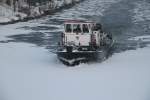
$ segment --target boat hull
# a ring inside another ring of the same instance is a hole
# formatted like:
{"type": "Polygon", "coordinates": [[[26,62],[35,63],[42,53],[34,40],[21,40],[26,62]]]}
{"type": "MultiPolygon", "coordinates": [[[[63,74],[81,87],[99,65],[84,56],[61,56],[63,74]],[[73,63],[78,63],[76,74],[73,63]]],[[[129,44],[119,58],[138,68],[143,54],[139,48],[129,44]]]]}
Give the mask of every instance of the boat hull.
{"type": "Polygon", "coordinates": [[[111,52],[113,48],[114,42],[113,40],[111,43],[112,44],[104,45],[106,46],[101,46],[101,48],[98,48],[94,50],[90,49],[92,50],[89,49],[88,51],[80,51],[78,50],[72,51],[72,49],[67,51],[67,50],[63,48],[64,49],[58,49],[57,53],[58,59],[66,65],[71,66],[77,65],[81,63],[89,62],[89,61],[93,62],[97,61],[95,62],[101,62],[108,58],[111,54],[113,52],[111,52]]]}
{"type": "Polygon", "coordinates": [[[60,61],[64,63],[66,65],[71,66],[78,65],[78,64],[90,61],[95,61],[97,58],[97,52],[96,51],[92,51],[88,52],[90,51],[86,52],[71,52],[71,53],[59,51],[57,54],[58,57],[60,61]]]}

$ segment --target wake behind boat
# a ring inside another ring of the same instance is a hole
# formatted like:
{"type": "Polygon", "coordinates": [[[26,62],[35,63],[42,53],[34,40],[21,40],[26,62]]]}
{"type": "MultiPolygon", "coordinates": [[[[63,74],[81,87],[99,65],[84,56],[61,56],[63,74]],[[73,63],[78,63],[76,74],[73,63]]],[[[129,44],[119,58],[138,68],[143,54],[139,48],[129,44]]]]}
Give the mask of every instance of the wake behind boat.
{"type": "Polygon", "coordinates": [[[112,35],[110,34],[104,33],[102,30],[102,25],[94,22],[85,21],[75,20],[69,20],[64,22],[64,31],[61,36],[61,40],[59,43],[58,49],[57,50],[57,54],[60,61],[67,65],[75,65],[80,63],[81,62],[94,61],[99,59],[100,58],[105,58],[107,51],[112,47],[113,43],[112,35]]]}

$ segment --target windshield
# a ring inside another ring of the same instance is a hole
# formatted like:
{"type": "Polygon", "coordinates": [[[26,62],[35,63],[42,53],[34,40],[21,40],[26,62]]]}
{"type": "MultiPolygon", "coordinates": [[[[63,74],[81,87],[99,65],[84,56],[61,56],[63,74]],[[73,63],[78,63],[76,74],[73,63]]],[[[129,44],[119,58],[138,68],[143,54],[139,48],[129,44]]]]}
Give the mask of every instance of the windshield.
{"type": "Polygon", "coordinates": [[[66,24],[66,30],[64,31],[68,32],[72,32],[71,24],[66,24]]]}
{"type": "Polygon", "coordinates": [[[73,27],[73,32],[76,33],[81,33],[82,32],[81,29],[81,25],[79,24],[74,24],[73,27]]]}
{"type": "Polygon", "coordinates": [[[65,27],[65,32],[70,33],[73,31],[73,33],[89,33],[89,24],[66,24],[65,27]]]}
{"type": "Polygon", "coordinates": [[[89,29],[87,24],[83,24],[83,33],[89,33],[89,29]]]}

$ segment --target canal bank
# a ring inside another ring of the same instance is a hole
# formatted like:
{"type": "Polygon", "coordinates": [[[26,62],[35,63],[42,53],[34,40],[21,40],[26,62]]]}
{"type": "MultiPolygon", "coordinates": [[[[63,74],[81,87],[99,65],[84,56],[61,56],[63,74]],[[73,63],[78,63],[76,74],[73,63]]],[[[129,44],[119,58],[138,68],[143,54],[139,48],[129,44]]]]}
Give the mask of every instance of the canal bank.
{"type": "MultiPolygon", "coordinates": [[[[52,15],[57,12],[61,11],[65,9],[68,9],[72,7],[78,3],[85,1],[83,0],[63,0],[57,1],[57,0],[54,2],[53,0],[46,3],[42,3],[44,4],[39,5],[39,3],[36,3],[35,6],[33,6],[29,7],[29,4],[26,3],[26,7],[24,8],[20,8],[21,10],[20,11],[24,9],[24,11],[20,12],[18,11],[20,10],[15,11],[13,10],[14,8],[10,7],[7,5],[0,2],[0,25],[14,24],[15,23],[19,22],[23,22],[34,19],[40,18],[47,15],[52,15]]],[[[14,9],[20,9],[18,8],[16,8],[14,9]]]]}

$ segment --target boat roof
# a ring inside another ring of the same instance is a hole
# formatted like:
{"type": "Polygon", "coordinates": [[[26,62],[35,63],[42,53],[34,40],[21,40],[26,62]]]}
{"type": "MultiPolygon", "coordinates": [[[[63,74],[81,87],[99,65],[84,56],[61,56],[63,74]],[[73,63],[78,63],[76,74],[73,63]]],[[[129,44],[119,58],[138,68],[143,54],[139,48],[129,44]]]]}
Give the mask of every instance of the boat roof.
{"type": "Polygon", "coordinates": [[[74,24],[79,23],[87,23],[91,24],[92,23],[96,23],[91,21],[78,20],[67,20],[63,23],[68,24],[76,23],[74,24]]]}

